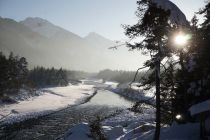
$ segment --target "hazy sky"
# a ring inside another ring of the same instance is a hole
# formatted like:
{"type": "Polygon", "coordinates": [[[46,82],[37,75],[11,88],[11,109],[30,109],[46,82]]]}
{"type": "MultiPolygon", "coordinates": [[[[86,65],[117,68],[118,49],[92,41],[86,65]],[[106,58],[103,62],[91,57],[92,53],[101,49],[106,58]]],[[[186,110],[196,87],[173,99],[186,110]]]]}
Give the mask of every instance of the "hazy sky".
{"type": "MultiPolygon", "coordinates": [[[[96,32],[110,39],[115,40],[119,40],[125,37],[123,33],[124,31],[121,26],[121,24],[134,24],[137,19],[134,14],[137,7],[136,0],[0,0],[0,16],[14,19],[18,21],[25,19],[27,17],[39,17],[44,18],[55,24],[60,26],[81,36],[86,36],[90,32],[96,32]]],[[[172,0],[186,15],[189,20],[195,11],[204,6],[204,0],[172,0]]]]}

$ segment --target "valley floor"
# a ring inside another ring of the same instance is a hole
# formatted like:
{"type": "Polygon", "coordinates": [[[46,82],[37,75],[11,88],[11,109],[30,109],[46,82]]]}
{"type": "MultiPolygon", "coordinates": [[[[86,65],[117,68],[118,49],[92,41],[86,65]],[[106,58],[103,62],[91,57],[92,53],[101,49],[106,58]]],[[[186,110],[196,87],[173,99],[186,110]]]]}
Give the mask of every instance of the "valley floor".
{"type": "MultiPolygon", "coordinates": [[[[14,104],[0,106],[0,113],[4,115],[11,114],[0,122],[7,123],[11,123],[21,121],[25,119],[33,118],[38,116],[47,114],[52,112],[66,107],[70,105],[75,105],[79,104],[83,102],[95,92],[94,86],[104,89],[103,88],[119,91],[120,90],[116,83],[112,82],[101,83],[100,81],[83,81],[83,84],[75,85],[70,85],[66,87],[61,87],[47,88],[40,90],[43,92],[40,96],[36,96],[32,97],[27,100],[20,101],[14,104]]],[[[106,119],[101,122],[100,121],[102,133],[107,139],[112,140],[126,140],[131,139],[148,140],[152,140],[154,135],[154,130],[155,126],[154,119],[155,109],[149,108],[140,113],[134,113],[128,109],[123,111],[112,117],[106,119]]],[[[162,127],[160,136],[161,140],[169,139],[173,139],[194,140],[199,139],[199,123],[192,123],[179,125],[174,123],[172,126],[162,127]]],[[[89,136],[92,135],[90,124],[83,122],[69,129],[64,135],[64,139],[69,140],[88,140],[93,139],[89,136]]],[[[138,96],[140,97],[135,96],[135,99],[142,99],[142,95],[138,96]]],[[[123,94],[123,96],[128,96],[128,98],[130,94],[123,94]]]]}

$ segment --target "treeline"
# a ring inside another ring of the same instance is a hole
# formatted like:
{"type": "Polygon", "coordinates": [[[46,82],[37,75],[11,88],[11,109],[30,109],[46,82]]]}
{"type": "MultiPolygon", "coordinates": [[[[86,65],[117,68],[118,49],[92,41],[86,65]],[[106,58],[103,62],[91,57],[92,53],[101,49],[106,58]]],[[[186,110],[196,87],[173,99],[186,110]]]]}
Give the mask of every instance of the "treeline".
{"type": "Polygon", "coordinates": [[[48,69],[50,68],[38,67],[36,67],[30,71],[29,72],[28,79],[32,85],[32,86],[37,87],[44,87],[49,86],[51,87],[56,86],[67,86],[68,84],[68,82],[67,71],[62,69],[63,68],[58,69],[52,68],[48,69]]]}
{"type": "Polygon", "coordinates": [[[1,52],[0,53],[0,96],[1,96],[7,93],[12,93],[17,92],[17,90],[23,86],[23,85],[27,83],[27,78],[28,74],[27,63],[26,59],[23,57],[14,56],[11,52],[8,58],[1,52]]]}
{"type": "Polygon", "coordinates": [[[7,57],[1,52],[0,53],[0,96],[2,96],[8,94],[13,94],[11,93],[17,94],[18,92],[21,88],[29,88],[27,89],[36,88],[50,87],[57,86],[67,86],[69,82],[71,82],[78,83],[80,78],[85,78],[89,74],[81,71],[70,71],[62,69],[63,68],[57,69],[53,68],[36,67],[31,70],[28,69],[28,64],[26,58],[22,57],[16,56],[12,53],[7,57]]]}
{"type": "MultiPolygon", "coordinates": [[[[131,71],[113,70],[106,69],[101,71],[97,74],[96,78],[98,78],[102,79],[106,81],[115,81],[121,83],[123,83],[132,82],[135,76],[136,71],[135,73],[135,71],[131,71]]],[[[142,75],[146,73],[143,72],[142,72],[138,73],[138,74],[136,78],[136,82],[137,81],[141,80],[142,75]]]]}
{"type": "Polygon", "coordinates": [[[77,81],[81,79],[85,79],[85,78],[94,76],[95,74],[94,73],[90,73],[82,71],[69,70],[65,71],[67,72],[67,76],[69,81],[73,81],[71,80],[77,81]]]}

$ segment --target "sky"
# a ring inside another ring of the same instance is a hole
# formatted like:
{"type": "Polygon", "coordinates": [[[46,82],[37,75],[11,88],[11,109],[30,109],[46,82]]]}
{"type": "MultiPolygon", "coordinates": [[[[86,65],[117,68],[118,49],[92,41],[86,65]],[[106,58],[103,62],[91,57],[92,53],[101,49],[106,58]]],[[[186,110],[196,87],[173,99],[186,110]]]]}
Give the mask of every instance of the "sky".
{"type": "MultiPolygon", "coordinates": [[[[64,28],[82,37],[86,36],[91,32],[95,32],[100,34],[109,39],[114,40],[121,40],[126,39],[124,34],[124,30],[121,25],[123,24],[127,24],[131,25],[136,23],[137,19],[135,15],[135,12],[137,8],[136,0],[0,0],[0,16],[6,18],[11,18],[17,21],[21,21],[28,17],[40,17],[46,19],[54,24],[64,28]]],[[[189,21],[197,10],[204,6],[204,0],[170,0],[173,2],[181,9],[186,16],[189,21]]]]}

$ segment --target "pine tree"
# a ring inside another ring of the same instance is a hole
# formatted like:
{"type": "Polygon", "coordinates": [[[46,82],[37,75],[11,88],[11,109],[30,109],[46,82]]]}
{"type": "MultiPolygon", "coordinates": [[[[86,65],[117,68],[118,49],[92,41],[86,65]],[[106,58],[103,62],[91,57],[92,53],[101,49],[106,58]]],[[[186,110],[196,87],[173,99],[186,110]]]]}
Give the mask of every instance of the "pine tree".
{"type": "Polygon", "coordinates": [[[68,84],[67,75],[66,71],[64,71],[61,67],[56,73],[56,75],[57,85],[62,86],[67,86],[68,84]]]}
{"type": "Polygon", "coordinates": [[[25,58],[23,57],[19,58],[18,56],[14,56],[13,53],[10,53],[9,58],[8,58],[2,54],[4,53],[0,53],[0,85],[1,95],[11,93],[17,93],[20,88],[25,84],[26,84],[26,80],[28,75],[27,62],[25,58]]]}
{"type": "Polygon", "coordinates": [[[132,38],[132,37],[143,36],[145,37],[143,41],[140,43],[136,43],[133,45],[129,44],[129,46],[133,49],[137,48],[142,49],[146,49],[151,55],[152,56],[150,60],[146,63],[144,64],[152,69],[156,68],[156,72],[155,70],[156,76],[156,124],[155,139],[159,139],[160,129],[160,91],[160,82],[159,78],[160,68],[160,63],[163,58],[168,54],[169,50],[166,45],[167,41],[167,34],[171,26],[170,25],[168,21],[170,19],[168,19],[170,15],[170,11],[166,11],[162,9],[157,7],[156,4],[153,3],[149,1],[142,0],[137,2],[139,6],[137,15],[140,19],[138,23],[135,25],[126,27],[126,35],[127,35],[132,38]],[[141,13],[144,11],[144,14],[141,13]]]}
{"type": "Polygon", "coordinates": [[[178,62],[172,62],[174,54],[178,55],[180,59],[179,64],[183,70],[183,54],[179,49],[175,49],[173,41],[171,36],[173,36],[174,32],[178,29],[179,23],[175,23],[170,22],[170,17],[171,11],[162,9],[162,8],[152,1],[146,0],[141,0],[137,2],[138,6],[137,16],[139,17],[138,23],[132,26],[125,26],[126,33],[131,39],[143,36],[143,41],[139,42],[132,43],[128,43],[128,47],[132,49],[139,49],[143,50],[145,54],[150,54],[151,59],[145,62],[145,66],[149,67],[151,72],[149,76],[142,81],[142,85],[147,87],[147,89],[150,88],[156,83],[156,124],[155,139],[159,139],[160,123],[160,119],[168,118],[173,119],[174,112],[173,109],[173,104],[175,96],[176,96],[175,91],[176,84],[175,77],[175,68],[178,62]],[[164,59],[165,58],[171,61],[164,64],[160,64],[164,59]],[[164,117],[160,118],[160,111],[164,117]],[[161,77],[158,77],[160,72],[161,77]]]}
{"type": "Polygon", "coordinates": [[[0,53],[0,96],[3,96],[6,90],[8,85],[6,84],[8,84],[7,81],[9,80],[8,73],[8,62],[6,56],[5,57],[1,51],[0,53]]]}

